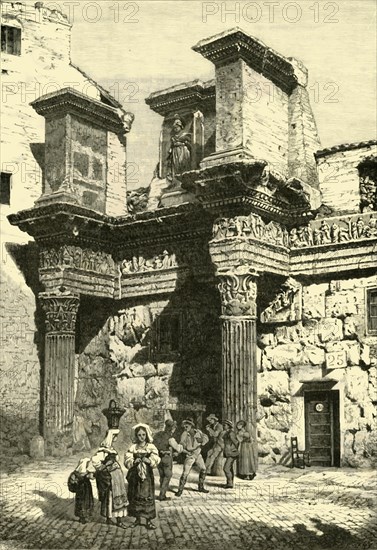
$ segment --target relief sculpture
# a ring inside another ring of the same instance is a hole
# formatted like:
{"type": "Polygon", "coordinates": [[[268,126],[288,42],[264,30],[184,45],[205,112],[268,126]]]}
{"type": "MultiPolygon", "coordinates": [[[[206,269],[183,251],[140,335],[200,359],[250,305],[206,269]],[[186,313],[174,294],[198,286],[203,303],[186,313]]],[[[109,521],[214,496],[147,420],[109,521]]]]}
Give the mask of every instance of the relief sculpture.
{"type": "Polygon", "coordinates": [[[365,216],[361,215],[345,218],[335,218],[331,220],[324,219],[320,221],[313,222],[309,225],[291,229],[289,236],[290,246],[293,248],[304,248],[308,246],[312,246],[359,240],[367,238],[377,238],[377,216],[365,216]]]}
{"type": "Polygon", "coordinates": [[[231,237],[252,238],[273,244],[284,246],[288,246],[288,233],[285,227],[273,221],[266,224],[259,215],[251,213],[249,216],[237,216],[233,218],[220,218],[215,221],[213,228],[213,240],[218,240],[231,237]]]}
{"type": "Polygon", "coordinates": [[[108,275],[113,275],[115,270],[115,263],[112,257],[105,252],[86,249],[76,246],[64,245],[63,247],[44,249],[40,252],[40,269],[61,267],[62,268],[73,268],[108,275]]]}
{"type": "Polygon", "coordinates": [[[265,310],[261,314],[260,318],[262,323],[270,323],[292,321],[297,321],[301,319],[302,313],[301,295],[302,293],[301,284],[294,280],[293,278],[289,277],[283,285],[281,290],[265,310]]]}
{"type": "Polygon", "coordinates": [[[142,256],[134,256],[129,260],[125,259],[121,262],[121,266],[120,268],[123,275],[126,275],[134,273],[145,272],[170,268],[177,267],[176,254],[169,254],[168,250],[163,250],[162,254],[157,255],[152,258],[147,260],[142,256]]]}

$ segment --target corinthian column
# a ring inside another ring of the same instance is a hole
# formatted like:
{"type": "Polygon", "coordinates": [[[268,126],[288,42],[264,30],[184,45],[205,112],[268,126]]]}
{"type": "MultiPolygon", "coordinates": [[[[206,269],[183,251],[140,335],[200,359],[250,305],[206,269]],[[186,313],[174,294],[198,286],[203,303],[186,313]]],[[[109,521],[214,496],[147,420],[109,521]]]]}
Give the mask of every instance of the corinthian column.
{"type": "Polygon", "coordinates": [[[75,349],[75,334],[76,316],[79,304],[79,296],[68,292],[39,293],[42,308],[46,313],[45,358],[42,385],[43,389],[42,410],[43,436],[48,439],[56,435],[71,431],[73,419],[74,401],[75,349]]]}
{"type": "Polygon", "coordinates": [[[218,287],[221,295],[222,313],[222,379],[223,419],[230,419],[234,424],[241,419],[246,421],[255,441],[256,437],[257,378],[256,343],[256,303],[257,287],[256,280],[257,274],[248,268],[242,266],[231,270],[218,270],[217,275],[220,280],[218,287]]]}

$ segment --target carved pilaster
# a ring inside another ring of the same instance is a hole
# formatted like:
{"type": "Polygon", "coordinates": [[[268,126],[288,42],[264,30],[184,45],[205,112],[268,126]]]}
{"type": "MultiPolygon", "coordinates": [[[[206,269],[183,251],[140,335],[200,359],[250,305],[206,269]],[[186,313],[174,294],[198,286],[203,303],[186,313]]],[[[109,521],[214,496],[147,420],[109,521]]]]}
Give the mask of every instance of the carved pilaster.
{"type": "MultiPolygon", "coordinates": [[[[241,267],[231,271],[222,271],[217,273],[220,280],[218,287],[220,292],[222,307],[222,382],[223,418],[231,420],[234,424],[241,419],[246,421],[256,443],[257,376],[256,341],[256,300],[257,294],[256,273],[248,268],[241,267]]],[[[257,447],[255,442],[254,452],[257,457],[257,447]]]]}
{"type": "Polygon", "coordinates": [[[68,292],[58,292],[56,293],[40,293],[39,298],[41,302],[41,306],[46,315],[45,354],[43,377],[43,388],[42,411],[43,433],[44,437],[50,439],[57,434],[70,432],[72,427],[74,406],[75,342],[75,333],[76,317],[79,304],[79,296],[68,292]]]}

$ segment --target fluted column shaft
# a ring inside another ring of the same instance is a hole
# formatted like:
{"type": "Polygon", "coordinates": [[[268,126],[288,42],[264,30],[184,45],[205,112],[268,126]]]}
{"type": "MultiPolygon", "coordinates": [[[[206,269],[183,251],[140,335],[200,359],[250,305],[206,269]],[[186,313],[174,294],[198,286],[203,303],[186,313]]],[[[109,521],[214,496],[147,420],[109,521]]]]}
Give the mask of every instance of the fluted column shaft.
{"type": "Polygon", "coordinates": [[[78,295],[64,292],[60,293],[43,293],[39,295],[42,307],[46,314],[45,355],[43,378],[42,413],[43,436],[48,439],[58,434],[70,432],[72,427],[74,407],[75,346],[75,333],[76,317],[79,304],[79,299],[78,295]]]}
{"type": "MultiPolygon", "coordinates": [[[[246,268],[238,268],[233,270],[222,270],[217,272],[220,281],[219,285],[222,307],[222,378],[223,420],[227,419],[232,421],[234,425],[240,420],[245,420],[255,442],[256,442],[257,385],[256,306],[257,285],[256,280],[257,274],[246,268]]],[[[257,454],[256,443],[255,444],[255,454],[257,454]]]]}

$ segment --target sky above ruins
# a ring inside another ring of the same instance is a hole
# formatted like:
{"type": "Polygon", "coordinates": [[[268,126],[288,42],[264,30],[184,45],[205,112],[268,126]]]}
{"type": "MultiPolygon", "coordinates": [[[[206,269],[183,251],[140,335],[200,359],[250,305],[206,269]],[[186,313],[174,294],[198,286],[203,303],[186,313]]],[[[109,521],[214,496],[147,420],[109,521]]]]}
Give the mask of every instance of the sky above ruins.
{"type": "Polygon", "coordinates": [[[175,84],[196,79],[207,80],[214,77],[214,66],[190,48],[201,39],[237,26],[287,57],[293,56],[301,59],[309,70],[309,93],[323,147],[376,138],[376,98],[375,94],[376,54],[376,6],[374,0],[362,0],[351,2],[347,0],[327,1],[301,0],[296,1],[214,2],[163,0],[75,2],[63,0],[63,11],[68,12],[72,23],[72,61],[107,88],[136,117],[129,139],[128,160],[132,163],[129,171],[130,187],[134,188],[149,184],[153,170],[158,160],[158,146],[161,118],[147,107],[144,100],[151,92],[169,87],[175,84]]]}

